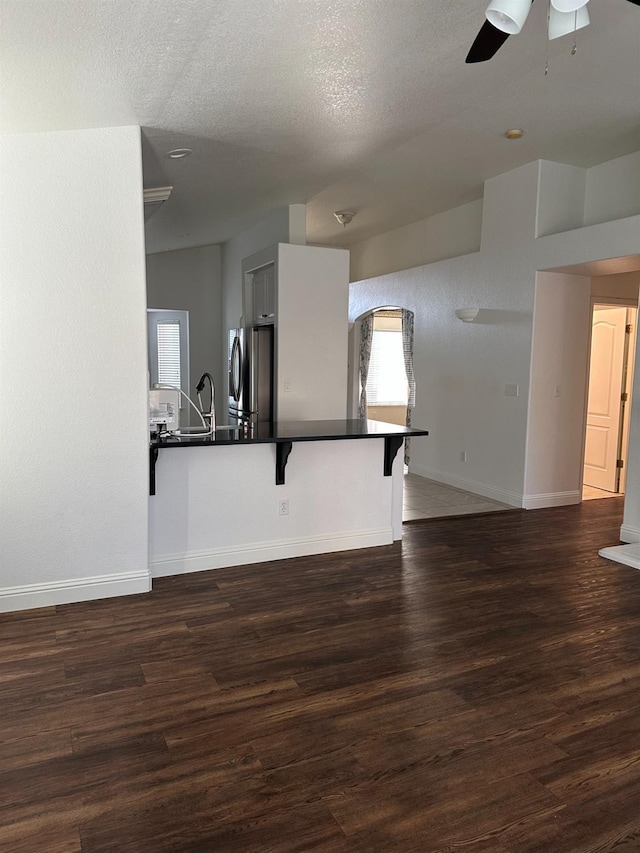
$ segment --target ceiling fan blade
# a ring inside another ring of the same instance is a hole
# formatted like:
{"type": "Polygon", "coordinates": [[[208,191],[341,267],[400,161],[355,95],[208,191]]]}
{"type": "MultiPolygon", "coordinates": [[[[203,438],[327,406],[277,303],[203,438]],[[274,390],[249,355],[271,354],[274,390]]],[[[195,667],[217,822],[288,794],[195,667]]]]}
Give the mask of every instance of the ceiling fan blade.
{"type": "MultiPolygon", "coordinates": [[[[503,45],[509,35],[493,26],[489,21],[485,21],[477,35],[465,60],[466,63],[474,63],[483,62],[491,59],[503,45]]],[[[631,2],[636,2],[636,0],[631,0],[631,2]]]]}
{"type": "MultiPolygon", "coordinates": [[[[465,60],[466,64],[488,61],[497,53],[509,36],[509,34],[502,31],[493,26],[489,21],[485,21],[477,35],[465,60]]],[[[640,6],[640,0],[627,0],[632,4],[640,6]]]]}

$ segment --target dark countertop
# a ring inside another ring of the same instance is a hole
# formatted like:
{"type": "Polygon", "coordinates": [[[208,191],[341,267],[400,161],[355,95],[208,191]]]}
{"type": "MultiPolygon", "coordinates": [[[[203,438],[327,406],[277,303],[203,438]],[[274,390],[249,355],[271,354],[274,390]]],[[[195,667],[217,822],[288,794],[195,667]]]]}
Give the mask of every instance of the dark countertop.
{"type": "Polygon", "coordinates": [[[380,438],[401,438],[428,435],[428,431],[370,420],[349,420],[297,421],[289,421],[273,423],[260,423],[252,426],[250,434],[245,436],[237,429],[217,429],[214,437],[200,438],[188,435],[172,438],[151,440],[151,448],[162,448],[271,443],[285,443],[309,441],[380,438]]]}

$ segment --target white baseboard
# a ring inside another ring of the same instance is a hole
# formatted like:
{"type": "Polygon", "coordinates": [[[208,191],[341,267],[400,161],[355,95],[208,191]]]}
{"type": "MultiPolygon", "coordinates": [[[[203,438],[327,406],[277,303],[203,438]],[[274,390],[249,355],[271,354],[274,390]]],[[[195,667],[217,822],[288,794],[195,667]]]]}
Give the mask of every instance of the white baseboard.
{"type": "Polygon", "coordinates": [[[636,543],[640,542],[640,529],[627,525],[623,523],[620,528],[620,541],[627,543],[636,543]]]}
{"type": "Polygon", "coordinates": [[[528,495],[524,495],[522,504],[525,509],[537,509],[555,507],[579,504],[582,499],[580,490],[574,490],[572,491],[528,495]]]}
{"type": "Polygon", "coordinates": [[[247,545],[203,551],[193,551],[182,554],[166,555],[152,558],[149,565],[151,577],[161,577],[283,559],[384,545],[393,543],[392,527],[379,529],[358,531],[342,534],[316,536],[296,539],[252,543],[247,545]]]}
{"type": "Polygon", "coordinates": [[[630,566],[636,569],[640,569],[640,546],[637,541],[631,544],[615,546],[604,548],[599,550],[599,555],[607,559],[626,565],[630,566]]]}
{"type": "Polygon", "coordinates": [[[0,612],[9,612],[126,595],[149,592],[151,588],[151,580],[148,570],[40,583],[0,588],[0,612]]]}
{"type": "Polygon", "coordinates": [[[521,494],[492,487],[480,482],[455,476],[426,466],[417,465],[410,463],[409,469],[411,473],[460,489],[467,491],[519,508],[523,506],[523,499],[521,494]]]}

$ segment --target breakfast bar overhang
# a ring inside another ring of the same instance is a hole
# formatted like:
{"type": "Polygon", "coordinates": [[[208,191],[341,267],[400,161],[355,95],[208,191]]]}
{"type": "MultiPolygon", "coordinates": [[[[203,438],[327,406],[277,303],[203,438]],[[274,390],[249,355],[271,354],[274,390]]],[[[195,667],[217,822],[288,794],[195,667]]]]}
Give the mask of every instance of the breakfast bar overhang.
{"type": "Polygon", "coordinates": [[[149,561],[152,576],[162,576],[348,549],[390,544],[402,537],[403,460],[398,451],[406,438],[428,435],[427,431],[368,420],[284,422],[254,425],[246,435],[240,429],[218,429],[215,439],[184,436],[153,441],[150,446],[149,561]],[[288,512],[283,516],[278,510],[285,498],[288,512]]]}
{"type": "Polygon", "coordinates": [[[285,484],[285,468],[294,442],[384,438],[383,476],[391,476],[393,462],[398,450],[406,438],[428,435],[428,431],[370,420],[348,420],[302,421],[251,424],[245,434],[240,428],[230,427],[218,428],[216,436],[199,438],[188,434],[180,436],[153,440],[150,445],[150,494],[155,495],[155,471],[159,449],[207,446],[225,446],[252,443],[274,444],[276,449],[275,481],[278,486],[285,484]]]}

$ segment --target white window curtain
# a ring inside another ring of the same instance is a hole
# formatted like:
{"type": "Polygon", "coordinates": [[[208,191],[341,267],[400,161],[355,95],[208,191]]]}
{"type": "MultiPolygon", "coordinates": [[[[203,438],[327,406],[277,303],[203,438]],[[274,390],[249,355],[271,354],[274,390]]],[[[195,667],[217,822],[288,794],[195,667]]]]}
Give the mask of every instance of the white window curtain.
{"type": "MultiPolygon", "coordinates": [[[[401,312],[402,318],[402,335],[404,362],[409,390],[407,406],[406,425],[410,428],[412,420],[412,410],[415,406],[416,383],[414,374],[413,359],[414,323],[414,315],[412,311],[403,308],[401,312]]],[[[406,438],[405,443],[404,461],[406,466],[409,464],[410,452],[410,440],[406,438]]]]}
{"type": "Polygon", "coordinates": [[[373,314],[369,314],[360,321],[360,343],[359,362],[360,384],[361,390],[360,394],[359,413],[359,419],[367,419],[367,397],[366,388],[370,363],[373,334],[373,314]]]}

